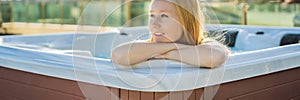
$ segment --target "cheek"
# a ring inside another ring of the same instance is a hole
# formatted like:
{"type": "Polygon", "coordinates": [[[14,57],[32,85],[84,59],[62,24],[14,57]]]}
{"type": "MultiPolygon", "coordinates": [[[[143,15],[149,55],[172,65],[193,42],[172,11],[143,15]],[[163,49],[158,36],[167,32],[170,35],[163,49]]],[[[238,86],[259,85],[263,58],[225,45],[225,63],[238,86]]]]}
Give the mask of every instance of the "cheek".
{"type": "Polygon", "coordinates": [[[178,40],[181,36],[182,32],[182,25],[176,22],[174,22],[170,23],[167,27],[169,28],[166,28],[165,32],[167,33],[169,38],[174,41],[178,40]]]}

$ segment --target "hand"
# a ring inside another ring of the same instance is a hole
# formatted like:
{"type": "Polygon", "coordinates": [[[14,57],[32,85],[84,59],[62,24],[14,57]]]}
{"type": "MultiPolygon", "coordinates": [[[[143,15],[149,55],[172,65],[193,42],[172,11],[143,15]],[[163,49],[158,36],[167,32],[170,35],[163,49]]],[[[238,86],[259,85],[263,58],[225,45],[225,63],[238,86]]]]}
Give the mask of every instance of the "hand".
{"type": "Polygon", "coordinates": [[[180,55],[179,51],[180,49],[184,49],[192,46],[190,45],[181,44],[177,43],[173,43],[176,45],[176,49],[169,51],[163,54],[159,54],[152,57],[152,58],[157,59],[163,59],[178,60],[176,59],[181,58],[179,57],[180,55]]]}
{"type": "Polygon", "coordinates": [[[165,55],[157,55],[151,58],[158,59],[167,59],[165,55]]]}
{"type": "Polygon", "coordinates": [[[180,55],[178,48],[177,50],[174,50],[170,51],[163,55],[165,58],[165,59],[176,60],[178,60],[176,59],[181,57],[179,57],[180,55]]]}
{"type": "Polygon", "coordinates": [[[166,59],[175,60],[176,57],[177,59],[179,55],[179,51],[177,50],[173,50],[171,51],[170,51],[164,54],[154,56],[153,58],[156,59],[166,59]]]}

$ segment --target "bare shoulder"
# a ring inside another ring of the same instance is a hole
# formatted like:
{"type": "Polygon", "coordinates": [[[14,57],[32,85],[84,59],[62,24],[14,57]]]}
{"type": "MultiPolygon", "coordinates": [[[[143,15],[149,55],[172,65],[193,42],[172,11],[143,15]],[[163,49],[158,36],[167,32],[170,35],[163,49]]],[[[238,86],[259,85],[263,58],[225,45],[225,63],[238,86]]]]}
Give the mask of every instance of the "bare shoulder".
{"type": "Polygon", "coordinates": [[[146,43],[151,43],[150,40],[134,40],[136,41],[131,41],[133,42],[146,43]]]}
{"type": "Polygon", "coordinates": [[[211,48],[218,49],[219,50],[226,51],[226,54],[230,54],[230,51],[227,46],[213,39],[207,38],[203,40],[202,40],[201,44],[197,45],[200,46],[209,46],[211,48]]]}
{"type": "Polygon", "coordinates": [[[135,41],[124,42],[126,43],[119,44],[119,46],[124,45],[132,44],[145,43],[150,43],[150,41],[148,40],[133,40],[135,41]]]}
{"type": "Polygon", "coordinates": [[[206,39],[203,39],[201,43],[198,45],[217,45],[224,46],[224,45],[217,41],[213,39],[209,38],[204,38],[206,39]]]}

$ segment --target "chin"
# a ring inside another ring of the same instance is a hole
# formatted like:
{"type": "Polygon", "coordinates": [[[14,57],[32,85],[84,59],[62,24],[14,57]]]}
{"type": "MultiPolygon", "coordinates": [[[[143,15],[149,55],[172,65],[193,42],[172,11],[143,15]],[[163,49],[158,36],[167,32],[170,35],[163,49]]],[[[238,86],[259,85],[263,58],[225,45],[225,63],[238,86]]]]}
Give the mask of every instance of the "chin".
{"type": "Polygon", "coordinates": [[[155,39],[154,37],[154,42],[157,43],[172,43],[174,42],[168,39],[164,38],[155,39]]]}
{"type": "Polygon", "coordinates": [[[153,42],[158,43],[174,43],[171,41],[164,41],[156,40],[153,42]]]}

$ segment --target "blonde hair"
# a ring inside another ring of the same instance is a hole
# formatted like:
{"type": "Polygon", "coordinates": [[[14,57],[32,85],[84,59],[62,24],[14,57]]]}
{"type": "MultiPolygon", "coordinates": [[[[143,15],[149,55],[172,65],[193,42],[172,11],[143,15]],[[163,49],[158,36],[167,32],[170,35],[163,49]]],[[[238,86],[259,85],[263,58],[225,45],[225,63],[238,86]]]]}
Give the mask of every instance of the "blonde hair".
{"type": "MultiPolygon", "coordinates": [[[[194,44],[196,45],[201,44],[203,39],[205,39],[203,24],[204,22],[204,17],[200,9],[200,6],[198,0],[163,0],[169,2],[175,5],[177,14],[178,14],[179,20],[179,21],[182,25],[184,30],[186,31],[183,38],[184,38],[187,40],[188,40],[192,39],[193,43],[188,43],[190,44],[194,44]],[[190,35],[188,35],[189,33],[190,35]],[[188,37],[190,36],[190,38],[188,37]]],[[[153,42],[153,39],[152,36],[150,41],[153,42]]],[[[151,0],[153,1],[155,0],[151,0]]]]}

